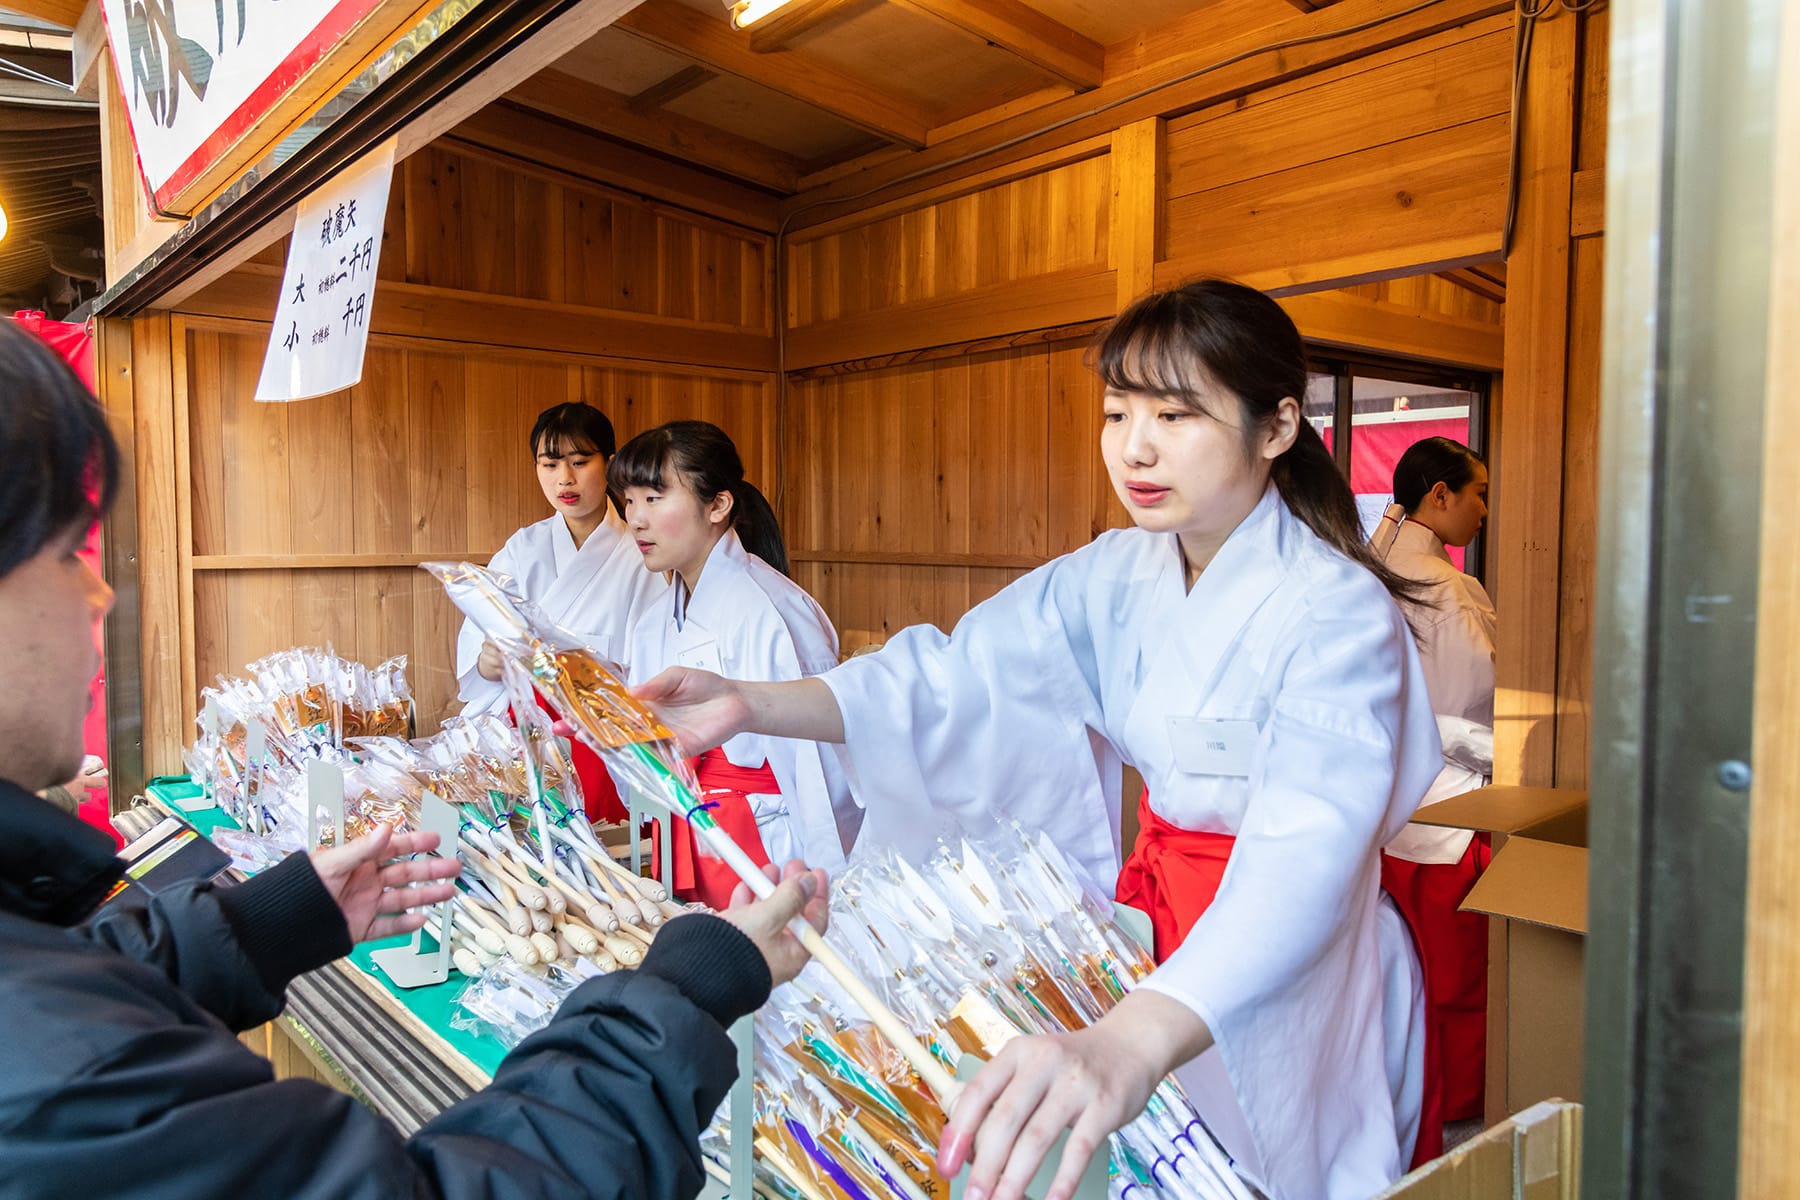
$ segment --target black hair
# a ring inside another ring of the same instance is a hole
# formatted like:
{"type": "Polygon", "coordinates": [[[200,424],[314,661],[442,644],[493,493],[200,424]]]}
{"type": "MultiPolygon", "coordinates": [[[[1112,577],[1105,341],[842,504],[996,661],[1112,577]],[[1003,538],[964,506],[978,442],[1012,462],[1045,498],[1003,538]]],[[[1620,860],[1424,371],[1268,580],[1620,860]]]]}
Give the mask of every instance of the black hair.
{"type": "Polygon", "coordinates": [[[665,470],[674,470],[706,505],[724,491],[733,497],[729,526],[736,529],[746,549],[787,576],[790,572],[783,539],[774,512],[761,491],[745,479],[741,457],[729,436],[721,428],[706,421],[686,420],[666,423],[631,438],[608,465],[608,487],[619,496],[632,487],[660,490],[666,487],[665,470]]]}
{"type": "Polygon", "coordinates": [[[0,577],[7,574],[42,551],[54,539],[93,523],[110,508],[119,486],[120,454],[99,402],[65,361],[42,340],[10,320],[0,320],[0,577]]]}
{"type": "Polygon", "coordinates": [[[1473,478],[1475,465],[1484,463],[1481,457],[1467,446],[1446,437],[1436,436],[1420,440],[1406,449],[1395,466],[1393,480],[1394,499],[1409,515],[1417,512],[1425,497],[1442,481],[1452,494],[1461,491],[1473,478]]]}
{"type": "MultiPolygon", "coordinates": [[[[1255,289],[1223,279],[1202,279],[1134,301],[1099,335],[1092,359],[1094,369],[1109,388],[1164,397],[1231,425],[1237,422],[1207,408],[1207,393],[1221,388],[1236,397],[1247,455],[1286,397],[1301,402],[1308,386],[1304,343],[1290,316],[1273,300],[1255,289]]],[[[1412,601],[1422,589],[1388,569],[1367,547],[1352,490],[1311,422],[1301,418],[1294,443],[1271,463],[1271,477],[1287,507],[1332,548],[1374,573],[1395,597],[1412,601]]]]}
{"type": "Polygon", "coordinates": [[[554,405],[539,414],[530,435],[530,449],[534,458],[549,451],[548,457],[561,457],[566,451],[588,451],[609,459],[617,451],[615,429],[608,417],[598,409],[584,402],[568,402],[554,405]]]}

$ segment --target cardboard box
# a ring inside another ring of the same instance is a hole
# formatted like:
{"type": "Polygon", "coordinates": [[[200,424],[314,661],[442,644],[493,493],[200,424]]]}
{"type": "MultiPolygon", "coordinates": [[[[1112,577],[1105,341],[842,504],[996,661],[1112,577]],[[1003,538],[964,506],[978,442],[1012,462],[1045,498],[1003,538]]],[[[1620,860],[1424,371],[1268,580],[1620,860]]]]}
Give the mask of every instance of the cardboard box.
{"type": "Polygon", "coordinates": [[[1490,923],[1486,1119],[1490,1125],[1551,1097],[1581,1097],[1583,1014],[1583,950],[1587,924],[1587,793],[1581,790],[1490,786],[1428,806],[1414,817],[1420,823],[1484,831],[1494,835],[1494,860],[1460,907],[1500,918],[1490,923]]]}
{"type": "Polygon", "coordinates": [[[1406,1176],[1373,1200],[1518,1200],[1521,1196],[1539,1200],[1579,1200],[1582,1114],[1581,1105],[1559,1101],[1542,1102],[1485,1131],[1406,1176]]]}

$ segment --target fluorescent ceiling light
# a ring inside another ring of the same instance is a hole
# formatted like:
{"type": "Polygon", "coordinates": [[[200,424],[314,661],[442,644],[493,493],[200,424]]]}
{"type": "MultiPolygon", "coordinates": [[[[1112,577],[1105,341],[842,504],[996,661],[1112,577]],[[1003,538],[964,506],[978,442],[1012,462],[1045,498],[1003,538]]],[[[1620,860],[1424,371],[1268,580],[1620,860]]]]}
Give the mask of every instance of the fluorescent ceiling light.
{"type": "Polygon", "coordinates": [[[731,6],[731,22],[734,28],[742,29],[786,5],[791,0],[739,0],[731,6]]]}

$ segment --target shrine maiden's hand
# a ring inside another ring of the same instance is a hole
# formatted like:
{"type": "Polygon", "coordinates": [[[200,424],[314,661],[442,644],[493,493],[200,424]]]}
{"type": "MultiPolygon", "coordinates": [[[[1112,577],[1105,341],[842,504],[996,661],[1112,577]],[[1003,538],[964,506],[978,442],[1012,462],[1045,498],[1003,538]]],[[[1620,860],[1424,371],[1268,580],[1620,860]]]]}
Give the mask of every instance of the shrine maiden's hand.
{"type": "Polygon", "coordinates": [[[1107,1136],[1140,1115],[1160,1080],[1177,1065],[1202,1052],[1213,1040],[1203,1021],[1186,1006],[1159,993],[1141,990],[1129,994],[1105,1019],[1080,1032],[1013,1039],[970,1081],[956,1102],[939,1144],[939,1173],[948,1179],[970,1163],[966,1200],[1020,1200],[1062,1131],[1071,1131],[1047,1200],[1070,1200],[1090,1160],[1104,1147],[1107,1136]]]}
{"type": "Polygon", "coordinates": [[[497,646],[489,641],[483,641],[476,664],[476,672],[484,679],[490,682],[499,682],[503,676],[503,657],[497,646]]]}
{"type": "Polygon", "coordinates": [[[648,703],[659,718],[675,733],[683,754],[691,756],[715,747],[748,728],[750,712],[739,685],[714,673],[691,668],[675,667],[666,670],[631,691],[634,695],[648,703]]]}
{"type": "Polygon", "coordinates": [[[773,982],[778,986],[795,978],[810,956],[787,926],[797,916],[802,916],[822,934],[828,926],[829,886],[824,870],[808,870],[800,860],[790,860],[780,872],[772,864],[762,869],[769,879],[781,885],[768,900],[755,901],[747,884],[739,883],[723,916],[755,943],[769,965],[773,982]]]}
{"type": "Polygon", "coordinates": [[[313,869],[341,908],[353,942],[362,942],[415,931],[425,923],[425,913],[411,910],[443,902],[455,892],[452,880],[460,871],[460,863],[454,856],[438,858],[407,858],[437,849],[439,838],[435,833],[412,832],[395,834],[389,826],[379,826],[375,831],[345,845],[311,853],[313,869]]]}

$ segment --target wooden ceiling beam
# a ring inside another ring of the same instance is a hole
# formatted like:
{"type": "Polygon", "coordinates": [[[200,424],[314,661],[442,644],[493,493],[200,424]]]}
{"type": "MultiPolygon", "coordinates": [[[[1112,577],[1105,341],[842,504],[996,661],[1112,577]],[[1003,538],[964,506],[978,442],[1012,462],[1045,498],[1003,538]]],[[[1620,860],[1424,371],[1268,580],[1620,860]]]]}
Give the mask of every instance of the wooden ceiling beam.
{"type": "Polygon", "coordinates": [[[72,30],[80,22],[88,0],[8,0],[5,8],[10,11],[28,17],[44,21],[72,30]]]}
{"type": "MultiPolygon", "coordinates": [[[[1146,117],[1188,112],[1321,71],[1511,10],[1508,0],[1443,0],[1429,7],[1400,7],[1397,0],[1343,0],[1324,12],[1302,15],[1179,54],[1159,35],[1149,35],[1130,57],[1134,67],[1124,74],[1110,75],[1100,88],[1012,116],[896,159],[875,159],[831,169],[827,179],[802,179],[802,194],[789,203],[794,232],[825,221],[836,214],[822,206],[850,196],[866,197],[891,186],[917,190],[1082,141],[1146,117]],[[1193,74],[1197,61],[1225,64],[1198,76],[1193,74]],[[1333,36],[1331,30],[1347,27],[1356,31],[1333,36]],[[1287,49],[1269,50],[1267,46],[1291,42],[1287,49]]],[[[1170,28],[1184,35],[1190,31],[1185,17],[1170,28]]]]}
{"type": "Polygon", "coordinates": [[[881,92],[866,83],[818,63],[807,62],[790,51],[762,54],[752,51],[748,39],[729,25],[675,0],[649,0],[619,18],[614,27],[668,50],[695,60],[717,71],[743,78],[821,110],[849,124],[893,142],[922,149],[932,120],[931,114],[907,100],[881,92]]]}
{"type": "Polygon", "coordinates": [[[631,96],[628,101],[628,107],[634,112],[642,114],[656,110],[718,77],[717,73],[706,67],[692,65],[631,96]]]}
{"type": "Polygon", "coordinates": [[[789,4],[756,22],[748,29],[750,49],[756,53],[769,53],[785,49],[790,41],[801,34],[845,16],[866,0],[792,0],[789,4]]]}
{"type": "Polygon", "coordinates": [[[631,98],[556,70],[543,70],[504,96],[512,103],[779,191],[792,193],[803,168],[798,159],[732,135],[707,124],[665,111],[636,112],[632,107],[631,98]]]}
{"type": "Polygon", "coordinates": [[[1450,283],[1485,299],[1498,303],[1505,303],[1505,287],[1482,274],[1475,268],[1460,268],[1440,273],[1441,277],[1450,283]]]}
{"type": "Polygon", "coordinates": [[[1101,44],[1017,0],[896,0],[900,5],[956,27],[1002,49],[1082,91],[1098,88],[1104,79],[1105,49],[1101,44]]]}

